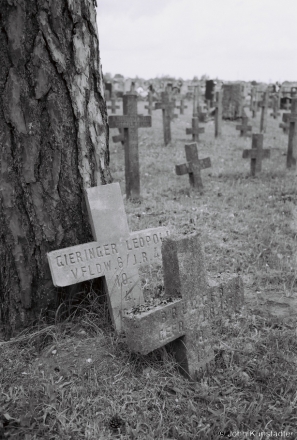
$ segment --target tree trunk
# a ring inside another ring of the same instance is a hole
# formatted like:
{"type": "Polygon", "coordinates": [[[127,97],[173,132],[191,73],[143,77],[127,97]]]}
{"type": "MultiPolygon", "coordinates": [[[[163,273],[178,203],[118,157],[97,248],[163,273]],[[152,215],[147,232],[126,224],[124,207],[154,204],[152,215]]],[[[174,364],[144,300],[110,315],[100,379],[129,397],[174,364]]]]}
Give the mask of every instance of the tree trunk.
{"type": "Polygon", "coordinates": [[[0,323],[8,337],[33,322],[41,314],[45,314],[56,301],[57,292],[52,283],[46,253],[52,250],[92,241],[82,189],[110,182],[107,115],[104,96],[94,0],[0,0],[0,167],[0,323]]]}

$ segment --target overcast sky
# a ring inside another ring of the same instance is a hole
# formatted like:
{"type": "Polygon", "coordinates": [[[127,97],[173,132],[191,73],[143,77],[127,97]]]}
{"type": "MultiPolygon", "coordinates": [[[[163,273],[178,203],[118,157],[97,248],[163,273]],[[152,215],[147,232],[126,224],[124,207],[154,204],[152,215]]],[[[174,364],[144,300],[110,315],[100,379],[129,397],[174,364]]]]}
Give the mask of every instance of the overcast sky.
{"type": "Polygon", "coordinates": [[[290,81],[297,80],[297,0],[142,0],[97,0],[97,16],[100,46],[100,51],[103,73],[120,73],[125,76],[149,78],[168,74],[185,79],[192,79],[196,74],[199,78],[204,74],[224,80],[290,81]]]}

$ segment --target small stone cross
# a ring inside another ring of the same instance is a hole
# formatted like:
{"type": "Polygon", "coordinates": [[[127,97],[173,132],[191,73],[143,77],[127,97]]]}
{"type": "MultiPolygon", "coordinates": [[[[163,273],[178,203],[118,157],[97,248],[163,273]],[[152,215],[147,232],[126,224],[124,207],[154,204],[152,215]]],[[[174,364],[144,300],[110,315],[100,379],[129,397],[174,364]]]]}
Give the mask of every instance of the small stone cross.
{"type": "Polygon", "coordinates": [[[269,93],[268,88],[264,93],[263,100],[260,104],[260,105],[262,109],[261,114],[260,127],[260,131],[261,133],[265,133],[266,132],[267,122],[267,114],[269,99],[269,93]]]}
{"type": "Polygon", "coordinates": [[[184,98],[181,98],[180,103],[180,105],[176,107],[179,109],[180,109],[180,114],[182,114],[183,116],[184,112],[184,109],[187,108],[187,105],[184,104],[184,98]]]}
{"type": "Polygon", "coordinates": [[[111,98],[111,105],[109,105],[108,104],[107,109],[111,109],[112,114],[117,112],[115,111],[121,107],[118,105],[116,105],[116,97],[114,93],[111,98]]]}
{"type": "Polygon", "coordinates": [[[198,158],[198,152],[197,143],[185,144],[185,150],[187,163],[180,165],[176,165],[176,174],[179,175],[189,174],[190,186],[194,189],[202,192],[203,187],[201,175],[201,170],[211,167],[211,161],[209,157],[202,160],[198,158]]]}
{"type": "Polygon", "coordinates": [[[288,123],[289,119],[290,113],[283,113],[282,116],[282,120],[283,122],[279,124],[279,127],[283,129],[283,133],[287,134],[289,129],[289,121],[288,123]]]}
{"type": "Polygon", "coordinates": [[[155,109],[162,109],[163,119],[163,125],[164,141],[165,145],[168,145],[171,141],[171,120],[174,114],[175,101],[172,98],[172,92],[171,85],[168,85],[165,91],[161,93],[161,101],[155,103],[155,109]]]}
{"type": "Polygon", "coordinates": [[[249,134],[248,132],[252,130],[252,126],[250,125],[248,125],[249,120],[247,116],[245,114],[242,118],[242,124],[240,125],[236,125],[236,130],[240,130],[240,136],[244,136],[245,137],[249,134]]]}
{"type": "Polygon", "coordinates": [[[248,150],[244,150],[243,153],[242,157],[245,158],[250,158],[251,160],[251,176],[255,176],[256,172],[260,172],[262,168],[262,159],[266,158],[270,158],[270,150],[268,149],[263,149],[263,134],[253,134],[252,137],[252,149],[248,150]]]}

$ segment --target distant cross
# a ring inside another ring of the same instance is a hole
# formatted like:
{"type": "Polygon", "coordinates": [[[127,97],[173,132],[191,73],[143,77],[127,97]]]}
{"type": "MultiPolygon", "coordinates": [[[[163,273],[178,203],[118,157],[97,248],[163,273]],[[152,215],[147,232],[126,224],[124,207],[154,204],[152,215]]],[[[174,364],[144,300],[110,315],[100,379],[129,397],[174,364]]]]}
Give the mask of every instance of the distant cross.
{"type": "Polygon", "coordinates": [[[138,271],[138,267],[161,260],[161,240],[170,233],[167,227],[153,228],[129,233],[128,225],[119,183],[113,183],[90,188],[85,191],[86,203],[93,235],[95,241],[53,251],[47,254],[54,285],[59,286],[67,286],[104,276],[106,284],[106,290],[110,312],[114,328],[118,331],[122,331],[122,319],[127,310],[144,303],[142,288],[138,271]]]}
{"type": "Polygon", "coordinates": [[[111,98],[111,105],[108,105],[107,108],[112,110],[111,111],[112,113],[116,113],[116,110],[120,108],[120,106],[118,105],[116,105],[116,97],[114,93],[111,98]]]}
{"type": "Polygon", "coordinates": [[[109,116],[108,121],[110,128],[118,128],[124,129],[123,137],[118,140],[124,140],[125,154],[125,170],[126,192],[127,198],[135,199],[136,200],[140,198],[140,185],[139,164],[138,141],[138,128],[147,127],[151,127],[151,116],[137,115],[137,95],[133,93],[130,93],[123,95],[123,116],[109,116]]]}
{"type": "Polygon", "coordinates": [[[198,152],[197,143],[185,144],[185,150],[187,163],[180,165],[176,165],[176,174],[181,175],[188,174],[189,176],[190,186],[194,189],[202,192],[203,187],[201,175],[201,170],[211,167],[211,161],[209,157],[202,160],[198,158],[198,152]]]}
{"type": "Polygon", "coordinates": [[[291,112],[288,119],[289,125],[289,137],[288,141],[287,160],[287,168],[296,168],[297,150],[297,98],[292,98],[291,105],[291,112]]]}
{"type": "Polygon", "coordinates": [[[162,109],[163,117],[163,123],[164,141],[165,145],[168,145],[171,141],[171,120],[175,103],[172,100],[171,92],[171,88],[170,86],[163,92],[161,92],[161,102],[156,102],[155,105],[155,109],[162,109]]]}
{"type": "Polygon", "coordinates": [[[256,172],[260,172],[262,168],[262,159],[266,158],[270,158],[270,150],[268,149],[263,149],[263,135],[262,133],[260,134],[253,134],[252,137],[252,149],[250,150],[245,150],[244,149],[242,158],[250,158],[251,160],[251,176],[255,176],[256,172]]]}
{"type": "Polygon", "coordinates": [[[279,98],[278,94],[277,94],[273,96],[273,111],[270,115],[275,119],[277,119],[280,114],[278,110],[279,110],[279,98]]]}
{"type": "Polygon", "coordinates": [[[242,136],[246,137],[251,130],[252,130],[252,126],[250,125],[248,125],[249,120],[247,116],[245,114],[242,118],[242,124],[240,125],[236,125],[236,130],[240,130],[240,136],[242,136]]]}
{"type": "Polygon", "coordinates": [[[291,104],[289,99],[286,99],[285,104],[284,103],[283,107],[285,110],[290,110],[291,108],[291,104]]]}
{"type": "Polygon", "coordinates": [[[192,127],[190,128],[186,128],[186,134],[192,134],[192,138],[193,142],[199,142],[199,135],[200,133],[204,133],[205,129],[203,127],[199,128],[198,106],[199,95],[199,91],[198,86],[194,86],[193,104],[193,108],[192,127]]]}
{"type": "Polygon", "coordinates": [[[152,93],[149,89],[147,98],[148,100],[148,105],[145,105],[145,109],[149,110],[148,111],[148,115],[152,115],[153,104],[152,93]]]}
{"type": "Polygon", "coordinates": [[[255,85],[251,90],[250,106],[250,110],[252,113],[252,117],[255,118],[257,110],[257,91],[255,85]]]}
{"type": "Polygon", "coordinates": [[[267,122],[267,115],[269,99],[269,93],[268,88],[264,93],[263,100],[260,104],[261,108],[262,108],[261,113],[260,127],[260,131],[261,133],[265,133],[266,132],[267,122]]]}
{"type": "Polygon", "coordinates": [[[279,127],[283,129],[283,133],[287,134],[289,130],[289,119],[290,113],[283,113],[282,116],[282,120],[283,122],[279,124],[279,127]]]}
{"type": "Polygon", "coordinates": [[[222,103],[222,94],[223,96],[222,90],[216,92],[216,101],[214,102],[215,112],[214,123],[215,121],[215,137],[220,137],[222,133],[222,110],[223,112],[222,103]]]}
{"type": "Polygon", "coordinates": [[[213,348],[214,340],[211,327],[234,312],[239,312],[244,304],[244,297],[243,284],[240,277],[232,275],[222,283],[217,283],[209,288],[205,267],[201,243],[197,234],[184,237],[165,237],[162,243],[162,254],[165,292],[163,299],[164,303],[143,311],[131,310],[126,313],[123,320],[123,326],[126,337],[126,342],[131,351],[145,355],[170,343],[170,350],[174,355],[179,367],[180,373],[192,381],[200,380],[205,371],[211,372],[215,363],[215,354],[213,348]]]}
{"type": "Polygon", "coordinates": [[[187,108],[187,105],[184,105],[184,98],[181,98],[180,103],[180,105],[176,107],[180,109],[180,114],[184,114],[184,109],[187,108]]]}

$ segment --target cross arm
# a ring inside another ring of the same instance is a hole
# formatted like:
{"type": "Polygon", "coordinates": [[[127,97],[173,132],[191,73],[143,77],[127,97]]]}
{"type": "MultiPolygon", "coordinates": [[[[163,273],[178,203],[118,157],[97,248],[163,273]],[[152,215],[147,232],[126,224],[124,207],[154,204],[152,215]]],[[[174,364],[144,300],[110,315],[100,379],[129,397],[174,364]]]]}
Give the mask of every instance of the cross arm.
{"type": "MultiPolygon", "coordinates": [[[[244,150],[243,153],[242,158],[248,158],[255,159],[258,157],[257,150],[258,149],[253,148],[249,150],[244,150]]],[[[270,158],[270,150],[268,149],[263,149],[262,152],[262,159],[266,158],[270,158]]]]}

